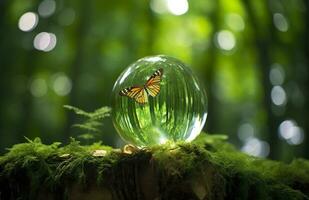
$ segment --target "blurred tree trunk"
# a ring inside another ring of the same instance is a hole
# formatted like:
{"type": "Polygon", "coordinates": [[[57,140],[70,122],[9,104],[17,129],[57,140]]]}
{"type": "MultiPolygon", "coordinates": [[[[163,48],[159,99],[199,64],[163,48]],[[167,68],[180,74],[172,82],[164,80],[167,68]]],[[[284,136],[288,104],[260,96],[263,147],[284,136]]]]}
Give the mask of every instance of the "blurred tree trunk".
{"type": "MultiPolygon", "coordinates": [[[[243,0],[248,15],[248,19],[253,28],[252,37],[254,41],[257,51],[258,64],[260,68],[261,72],[260,76],[261,82],[263,86],[264,91],[263,92],[263,102],[266,114],[266,123],[264,129],[268,137],[268,141],[270,145],[270,152],[269,157],[273,159],[278,158],[278,154],[277,150],[278,144],[277,128],[278,124],[278,118],[273,114],[272,109],[271,92],[272,86],[269,80],[269,76],[270,68],[272,61],[270,55],[271,48],[271,44],[274,45],[276,39],[271,35],[275,32],[274,27],[271,22],[267,23],[268,26],[262,27],[259,23],[256,15],[255,14],[255,10],[252,5],[252,2],[248,0],[243,0]]],[[[271,13],[268,9],[266,12],[268,16],[267,17],[268,19],[272,19],[271,13]]],[[[267,9],[269,7],[266,5],[267,9]]],[[[266,4],[268,3],[266,0],[266,4]]]]}
{"type": "MultiPolygon", "coordinates": [[[[80,9],[79,13],[81,13],[80,17],[79,22],[76,29],[75,44],[76,45],[75,50],[75,57],[72,63],[69,73],[72,83],[72,89],[70,94],[68,98],[68,104],[70,105],[77,106],[79,102],[78,98],[79,98],[78,94],[79,86],[79,79],[81,75],[82,68],[84,64],[86,41],[90,27],[91,21],[90,19],[92,11],[92,1],[80,1],[80,9]]],[[[72,135],[72,131],[71,127],[75,120],[75,116],[73,112],[67,112],[67,122],[65,127],[64,134],[63,138],[67,141],[72,135]]]]}
{"type": "MultiPolygon", "coordinates": [[[[8,141],[12,141],[16,140],[11,138],[17,133],[9,129],[11,128],[7,126],[9,120],[7,116],[7,106],[9,101],[11,101],[13,91],[13,85],[9,83],[11,83],[11,79],[10,74],[12,69],[11,64],[12,60],[12,56],[11,52],[12,48],[11,46],[6,46],[10,43],[8,37],[12,36],[6,34],[11,32],[7,21],[6,16],[8,12],[9,5],[8,0],[3,0],[5,1],[0,1],[0,25],[1,29],[0,34],[0,57],[1,55],[0,62],[0,89],[1,93],[0,104],[0,110],[1,114],[0,119],[0,134],[1,132],[0,138],[1,146],[5,146],[8,141]]],[[[2,148],[0,151],[3,152],[2,148]]]]}
{"type": "Polygon", "coordinates": [[[5,142],[5,146],[10,145],[10,141],[21,142],[23,138],[19,135],[27,135],[31,133],[32,100],[31,94],[29,90],[29,84],[35,69],[35,65],[36,55],[34,50],[28,50],[21,48],[24,34],[18,28],[18,24],[13,23],[8,19],[10,16],[10,8],[12,3],[8,1],[2,1],[0,4],[0,24],[1,28],[0,35],[0,53],[1,57],[0,62],[0,80],[1,102],[0,106],[1,112],[0,127],[1,134],[5,136],[5,139],[0,140],[5,142]],[[12,114],[8,108],[13,109],[18,109],[17,106],[21,106],[17,116],[13,114],[14,117],[10,117],[12,114]],[[3,104],[6,106],[2,108],[3,104]]]}
{"type": "Polygon", "coordinates": [[[37,57],[35,50],[33,49],[34,50],[29,50],[26,52],[25,61],[23,65],[24,67],[22,74],[26,76],[27,85],[23,95],[21,96],[23,97],[21,101],[22,107],[20,114],[22,116],[21,119],[19,126],[18,134],[22,134],[26,136],[28,136],[32,134],[31,125],[33,125],[32,119],[33,105],[33,97],[31,94],[29,89],[30,81],[33,77],[33,75],[36,69],[35,65],[35,61],[37,57]]]}
{"type": "Polygon", "coordinates": [[[305,142],[304,146],[305,150],[305,155],[303,155],[307,158],[309,158],[309,110],[309,62],[309,2],[308,0],[304,0],[305,9],[304,16],[304,30],[302,39],[303,38],[304,39],[303,44],[304,54],[306,69],[307,74],[306,75],[306,81],[304,87],[304,95],[305,103],[304,108],[303,115],[302,115],[305,120],[304,122],[305,138],[305,142]]]}
{"type": "Polygon", "coordinates": [[[216,110],[219,107],[217,101],[215,94],[214,87],[215,81],[214,83],[215,77],[215,68],[217,60],[217,49],[215,45],[215,38],[219,28],[220,1],[214,1],[215,5],[209,16],[207,15],[212,23],[213,26],[212,31],[210,38],[210,44],[203,53],[202,56],[201,60],[199,65],[202,66],[198,68],[204,69],[203,70],[202,74],[205,76],[204,83],[206,85],[206,89],[208,101],[208,110],[206,130],[207,132],[214,133],[217,131],[218,126],[217,121],[218,121],[217,117],[216,110]]]}

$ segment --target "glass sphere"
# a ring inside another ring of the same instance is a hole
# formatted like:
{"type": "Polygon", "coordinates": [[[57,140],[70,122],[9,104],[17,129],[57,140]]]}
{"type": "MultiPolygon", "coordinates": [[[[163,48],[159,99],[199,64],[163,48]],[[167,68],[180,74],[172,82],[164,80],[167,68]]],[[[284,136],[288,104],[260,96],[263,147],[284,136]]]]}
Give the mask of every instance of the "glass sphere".
{"type": "Polygon", "coordinates": [[[182,62],[174,58],[162,55],[147,57],[140,59],[125,69],[114,84],[112,96],[112,117],[114,126],[121,137],[127,142],[140,147],[151,146],[157,144],[162,144],[168,141],[191,141],[197,137],[201,131],[205,123],[207,115],[207,100],[205,90],[191,70],[182,62]]]}

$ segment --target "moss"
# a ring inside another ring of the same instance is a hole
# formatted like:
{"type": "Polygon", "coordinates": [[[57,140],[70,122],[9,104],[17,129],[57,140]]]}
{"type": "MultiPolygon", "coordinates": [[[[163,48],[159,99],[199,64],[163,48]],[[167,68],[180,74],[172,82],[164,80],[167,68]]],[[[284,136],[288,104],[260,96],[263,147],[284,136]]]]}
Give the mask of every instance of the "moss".
{"type": "Polygon", "coordinates": [[[103,195],[119,199],[151,199],[155,198],[168,199],[309,199],[309,161],[301,159],[294,160],[290,165],[270,160],[255,158],[244,154],[236,150],[233,146],[226,142],[224,136],[213,136],[202,134],[197,140],[191,143],[164,144],[136,151],[131,154],[123,153],[120,149],[116,149],[97,143],[87,146],[80,145],[78,141],[72,139],[69,145],[63,146],[59,143],[45,145],[37,138],[21,144],[16,144],[4,155],[0,157],[0,199],[39,199],[43,196],[49,195],[51,199],[66,199],[76,193],[76,188],[80,191],[91,191],[95,188],[100,192],[104,191],[103,195]],[[97,149],[107,153],[98,156],[94,154],[97,149]]]}

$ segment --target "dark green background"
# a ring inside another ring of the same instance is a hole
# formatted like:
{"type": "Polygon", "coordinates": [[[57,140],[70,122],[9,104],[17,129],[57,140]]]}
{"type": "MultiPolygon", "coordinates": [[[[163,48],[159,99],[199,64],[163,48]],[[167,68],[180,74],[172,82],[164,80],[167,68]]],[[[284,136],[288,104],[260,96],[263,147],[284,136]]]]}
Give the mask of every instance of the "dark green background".
{"type": "MultiPolygon", "coordinates": [[[[4,153],[6,148],[16,143],[25,141],[24,136],[31,138],[38,136],[45,142],[59,141],[66,142],[70,136],[76,137],[79,131],[70,126],[80,120],[72,113],[67,111],[61,105],[68,104],[90,111],[102,106],[110,105],[110,98],[113,84],[121,72],[131,63],[140,58],[148,55],[165,54],[180,59],[189,65],[199,75],[206,87],[209,101],[209,113],[205,128],[206,132],[227,134],[230,141],[241,149],[247,142],[238,138],[239,133],[248,134],[254,130],[254,138],[246,146],[253,149],[260,145],[267,147],[266,141],[270,146],[270,158],[288,161],[295,157],[309,157],[309,97],[308,67],[309,63],[309,47],[308,0],[263,0],[259,1],[239,0],[189,0],[189,9],[185,14],[177,16],[165,8],[167,0],[142,1],[142,0],[127,1],[87,0],[89,1],[56,0],[56,10],[50,17],[39,16],[38,26],[28,32],[23,32],[18,27],[19,18],[26,12],[36,12],[43,1],[29,0],[0,0],[0,85],[1,89],[0,110],[0,151],[4,153]],[[278,134],[278,126],[285,120],[295,120],[296,130],[304,134],[304,139],[299,145],[290,145],[288,140],[280,138],[278,134]],[[34,37],[41,32],[48,32],[56,34],[57,42],[55,48],[47,53],[33,48],[34,37]],[[286,101],[281,105],[274,105],[271,96],[272,89],[275,97],[286,94],[286,101]],[[270,72],[273,68],[273,75],[270,82],[270,72]],[[159,13],[161,4],[163,10],[159,13]]],[[[122,145],[109,119],[105,119],[101,139],[106,144],[117,146],[122,145]]],[[[182,0],[176,4],[181,5],[182,0]]]]}

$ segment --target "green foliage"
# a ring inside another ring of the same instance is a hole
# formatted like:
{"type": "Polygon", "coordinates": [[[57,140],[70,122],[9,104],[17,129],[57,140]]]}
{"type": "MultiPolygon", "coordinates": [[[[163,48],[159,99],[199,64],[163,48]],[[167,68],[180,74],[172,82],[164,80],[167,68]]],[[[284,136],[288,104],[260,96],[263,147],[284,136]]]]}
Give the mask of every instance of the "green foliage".
{"type": "Polygon", "coordinates": [[[110,116],[111,110],[111,108],[106,106],[98,109],[92,112],[87,112],[79,108],[72,106],[68,105],[64,105],[64,109],[65,108],[74,112],[75,114],[80,116],[84,118],[83,122],[79,124],[74,124],[73,126],[85,131],[85,132],[79,135],[78,137],[87,141],[89,141],[95,138],[95,135],[100,134],[100,128],[102,125],[102,120],[106,117],[110,116]]]}

